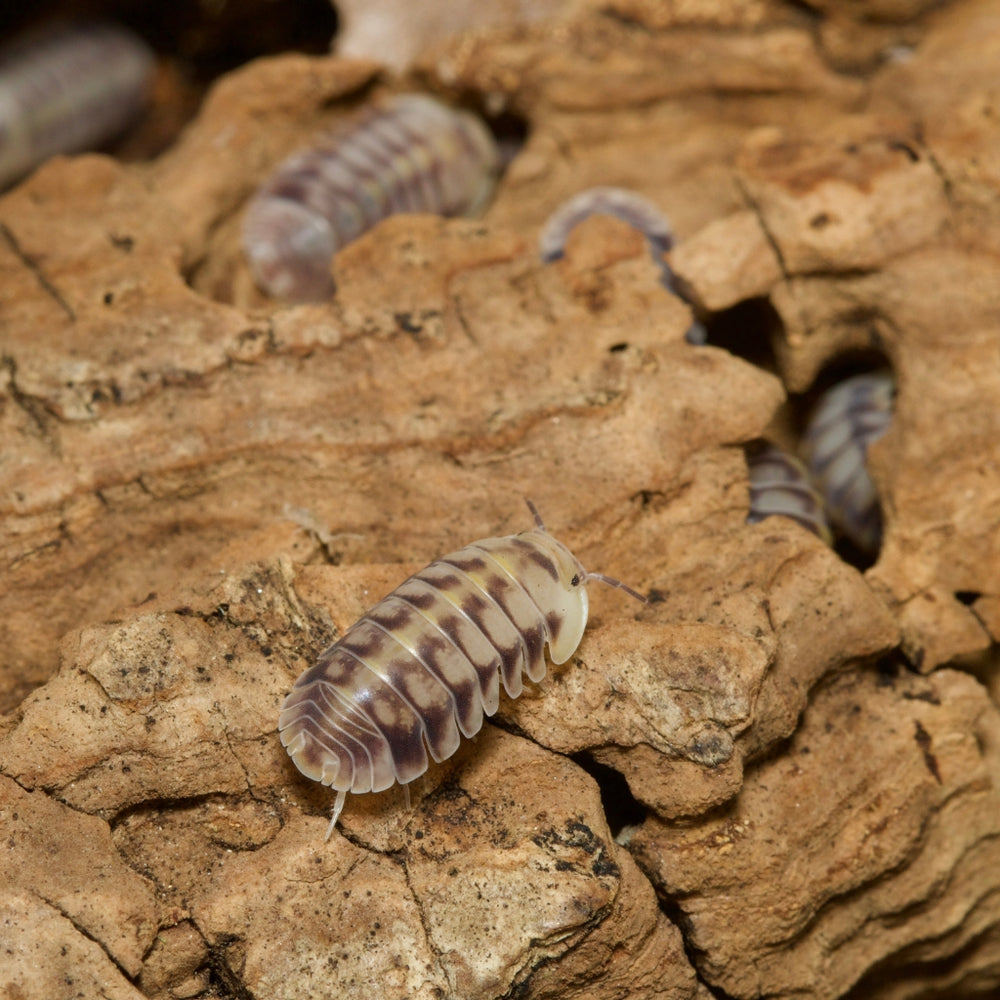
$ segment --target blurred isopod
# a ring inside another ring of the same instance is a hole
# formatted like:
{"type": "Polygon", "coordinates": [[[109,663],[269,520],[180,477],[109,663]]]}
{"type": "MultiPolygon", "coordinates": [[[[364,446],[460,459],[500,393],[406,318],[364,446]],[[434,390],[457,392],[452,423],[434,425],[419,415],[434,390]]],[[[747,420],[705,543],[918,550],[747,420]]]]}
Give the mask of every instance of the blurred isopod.
{"type": "Polygon", "coordinates": [[[330,837],[349,791],[356,794],[386,790],[396,782],[405,785],[426,772],[429,756],[439,762],[455,754],[462,736],[473,737],[498,709],[500,680],[512,699],[522,694],[522,674],[538,682],[546,675],[545,645],[554,664],[566,662],[580,643],[588,617],[587,582],[596,579],[623,589],[644,603],[646,599],[617,580],[587,571],[568,549],[547,532],[537,511],[529,501],[536,527],[520,534],[477,541],[428,565],[374,606],[299,677],[283,704],[278,723],[281,740],[301,773],[338,791],[326,837],[330,837]]]}
{"type": "Polygon", "coordinates": [[[330,265],[335,252],[393,213],[475,214],[489,198],[500,163],[496,145],[486,125],[469,112],[453,110],[424,95],[399,95],[388,100],[352,126],[326,134],[312,149],[296,153],[284,162],[251,201],[243,227],[243,245],[256,283],[266,294],[295,301],[320,301],[330,297],[335,287],[330,265]]]}
{"type": "Polygon", "coordinates": [[[617,218],[636,229],[644,235],[655,260],[660,264],[662,255],[670,250],[675,242],[670,224],[659,208],[652,201],[628,189],[609,186],[599,186],[584,190],[566,201],[548,217],[539,237],[539,250],[543,261],[549,263],[562,257],[571,231],[584,220],[594,215],[603,214],[617,218]]]}
{"type": "Polygon", "coordinates": [[[23,35],[0,50],[0,188],[7,185],[53,155],[92,149],[115,137],[133,119],[145,101],[154,62],[153,52],[142,40],[122,27],[100,22],[83,24],[63,23],[23,35]]]}
{"type": "Polygon", "coordinates": [[[813,484],[803,463],[771,442],[761,441],[746,448],[750,487],[750,509],[747,523],[757,523],[770,516],[781,515],[791,518],[818,536],[829,545],[833,541],[825,513],[823,497],[813,484]]]}
{"type": "MultiPolygon", "coordinates": [[[[688,301],[678,283],[676,276],[663,256],[675,245],[673,231],[667,218],[653,202],[632,190],[610,186],[598,186],[583,191],[569,199],[553,212],[546,221],[539,237],[539,251],[543,262],[548,263],[562,258],[571,231],[584,220],[594,215],[608,215],[619,219],[643,234],[652,257],[660,271],[660,282],[671,293],[688,301]]],[[[692,344],[704,344],[707,340],[707,331],[697,318],[685,336],[692,344]]]]}
{"type": "Polygon", "coordinates": [[[820,397],[806,428],[802,443],[802,450],[813,478],[823,494],[829,519],[834,528],[866,554],[876,553],[881,542],[882,516],[876,489],[866,466],[867,448],[885,433],[891,420],[895,391],[894,379],[890,372],[884,370],[853,376],[833,386],[820,397]]]}

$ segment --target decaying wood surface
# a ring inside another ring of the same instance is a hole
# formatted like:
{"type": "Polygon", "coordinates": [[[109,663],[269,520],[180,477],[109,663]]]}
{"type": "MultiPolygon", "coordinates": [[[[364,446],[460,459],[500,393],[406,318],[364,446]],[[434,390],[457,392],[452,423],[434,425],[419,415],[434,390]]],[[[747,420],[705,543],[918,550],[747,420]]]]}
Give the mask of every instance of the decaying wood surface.
{"type": "Polygon", "coordinates": [[[367,62],[291,55],[253,63],[221,80],[178,143],[152,163],[123,165],[96,154],[52,161],[0,200],[0,432],[3,442],[0,716],[0,938],[4,995],[141,997],[694,998],[983,997],[1000,991],[1000,146],[996,122],[1000,24],[994,2],[819,4],[814,15],[770,2],[677,5],[620,0],[565,9],[558,21],[495,27],[437,43],[400,79],[367,62]],[[592,619],[578,653],[410,788],[350,798],[332,840],[322,841],[332,795],[299,776],[277,739],[277,708],[296,676],[373,601],[430,560],[475,538],[530,528],[525,495],[583,562],[651,595],[645,608],[614,589],[591,586],[592,619]],[[336,256],[337,297],[328,304],[287,307],[254,290],[238,244],[242,212],[253,190],[284,156],[379,93],[418,88],[523,118],[528,135],[481,221],[394,216],[336,256]],[[868,456],[887,522],[881,552],[863,573],[791,520],[747,524],[746,443],[793,426],[796,401],[844,357],[889,362],[899,385],[892,425],[868,456]],[[712,332],[732,325],[725,346],[687,344],[692,308],[663,289],[640,234],[598,216],[573,231],[563,260],[543,266],[535,242],[547,214],[595,183],[631,187],[663,207],[681,238],[670,259],[712,332]]]}

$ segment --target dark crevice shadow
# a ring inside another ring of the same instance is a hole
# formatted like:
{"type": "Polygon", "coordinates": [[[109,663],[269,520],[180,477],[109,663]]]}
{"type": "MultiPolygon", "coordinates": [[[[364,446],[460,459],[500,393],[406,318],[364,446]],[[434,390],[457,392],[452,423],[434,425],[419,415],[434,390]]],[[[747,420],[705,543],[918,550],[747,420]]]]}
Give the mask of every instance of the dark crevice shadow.
{"type": "Polygon", "coordinates": [[[571,759],[595,779],[600,789],[602,804],[611,834],[614,838],[626,827],[639,825],[645,820],[648,810],[632,794],[625,777],[615,769],[594,759],[590,753],[584,751],[571,755],[571,759]]]}

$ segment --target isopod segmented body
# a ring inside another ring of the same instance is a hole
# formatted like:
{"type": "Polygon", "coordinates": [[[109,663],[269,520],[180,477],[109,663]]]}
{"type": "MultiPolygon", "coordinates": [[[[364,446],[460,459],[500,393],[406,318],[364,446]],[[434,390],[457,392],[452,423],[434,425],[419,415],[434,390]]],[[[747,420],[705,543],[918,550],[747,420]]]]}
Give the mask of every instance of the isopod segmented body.
{"type": "Polygon", "coordinates": [[[24,35],[0,51],[0,189],[55,154],[76,152],[95,147],[117,135],[143,106],[154,62],[153,52],[141,39],[125,29],[108,23],[62,23],[24,35]]]}
{"type": "Polygon", "coordinates": [[[829,545],[833,541],[825,513],[823,497],[813,484],[803,463],[771,442],[761,441],[747,448],[747,458],[750,487],[750,511],[747,519],[748,523],[758,523],[769,516],[782,515],[791,518],[818,536],[829,545]]]}
{"type": "Polygon", "coordinates": [[[529,502],[536,524],[532,530],[515,535],[480,540],[439,559],[411,577],[369,611],[300,676],[282,706],[278,723],[281,741],[302,774],[338,791],[327,836],[331,835],[347,794],[383,791],[395,783],[406,784],[426,772],[429,756],[439,762],[455,753],[462,737],[474,736],[499,707],[500,681],[512,699],[522,694],[523,677],[539,682],[546,674],[545,645],[554,664],[566,662],[580,643],[588,617],[587,581],[597,579],[622,588],[643,602],[643,597],[614,579],[586,571],[576,557],[546,530],[535,508],[529,502]]]}
{"type": "Polygon", "coordinates": [[[803,435],[802,448],[812,475],[824,496],[828,515],[833,526],[865,553],[875,552],[880,544],[882,528],[882,515],[875,486],[866,466],[867,448],[885,433],[891,419],[895,388],[893,376],[887,370],[855,375],[835,385],[821,396],[803,435]]]}
{"type": "Polygon", "coordinates": [[[648,199],[628,189],[610,186],[599,186],[582,191],[565,202],[550,215],[543,227],[539,239],[539,249],[542,260],[547,263],[562,258],[571,231],[587,218],[599,214],[610,215],[628,224],[643,234],[655,259],[662,264],[662,255],[672,248],[674,241],[672,228],[660,209],[648,199]]]}
{"type": "Polygon", "coordinates": [[[393,213],[475,214],[489,197],[500,162],[495,140],[483,122],[468,112],[453,110],[424,95],[401,95],[390,99],[351,127],[326,134],[312,149],[296,153],[283,163],[251,201],[243,227],[243,245],[256,283],[266,294],[295,301],[320,301],[330,297],[336,289],[330,267],[335,252],[393,213]]]}
{"type": "MultiPolygon", "coordinates": [[[[546,221],[539,237],[539,251],[543,262],[548,263],[562,258],[571,231],[588,217],[601,214],[617,218],[644,234],[651,255],[660,270],[660,282],[671,293],[686,300],[675,275],[663,256],[674,246],[674,236],[672,228],[666,217],[652,201],[628,189],[610,186],[598,186],[583,191],[569,199],[553,212],[546,221]]],[[[689,342],[698,345],[707,343],[707,331],[697,318],[685,336],[689,342]]]]}

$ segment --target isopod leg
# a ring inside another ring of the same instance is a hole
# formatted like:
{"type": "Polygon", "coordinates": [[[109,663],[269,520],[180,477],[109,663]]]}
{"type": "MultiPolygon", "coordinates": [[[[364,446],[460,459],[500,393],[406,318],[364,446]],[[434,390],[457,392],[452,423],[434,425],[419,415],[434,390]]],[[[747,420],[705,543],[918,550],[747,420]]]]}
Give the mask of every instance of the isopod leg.
{"type": "Polygon", "coordinates": [[[402,786],[404,793],[405,804],[407,811],[412,811],[411,802],[408,783],[402,786]]]}
{"type": "Polygon", "coordinates": [[[334,805],[330,822],[324,840],[328,841],[332,834],[338,818],[343,808],[346,798],[347,790],[340,790],[337,794],[334,805]]]}

